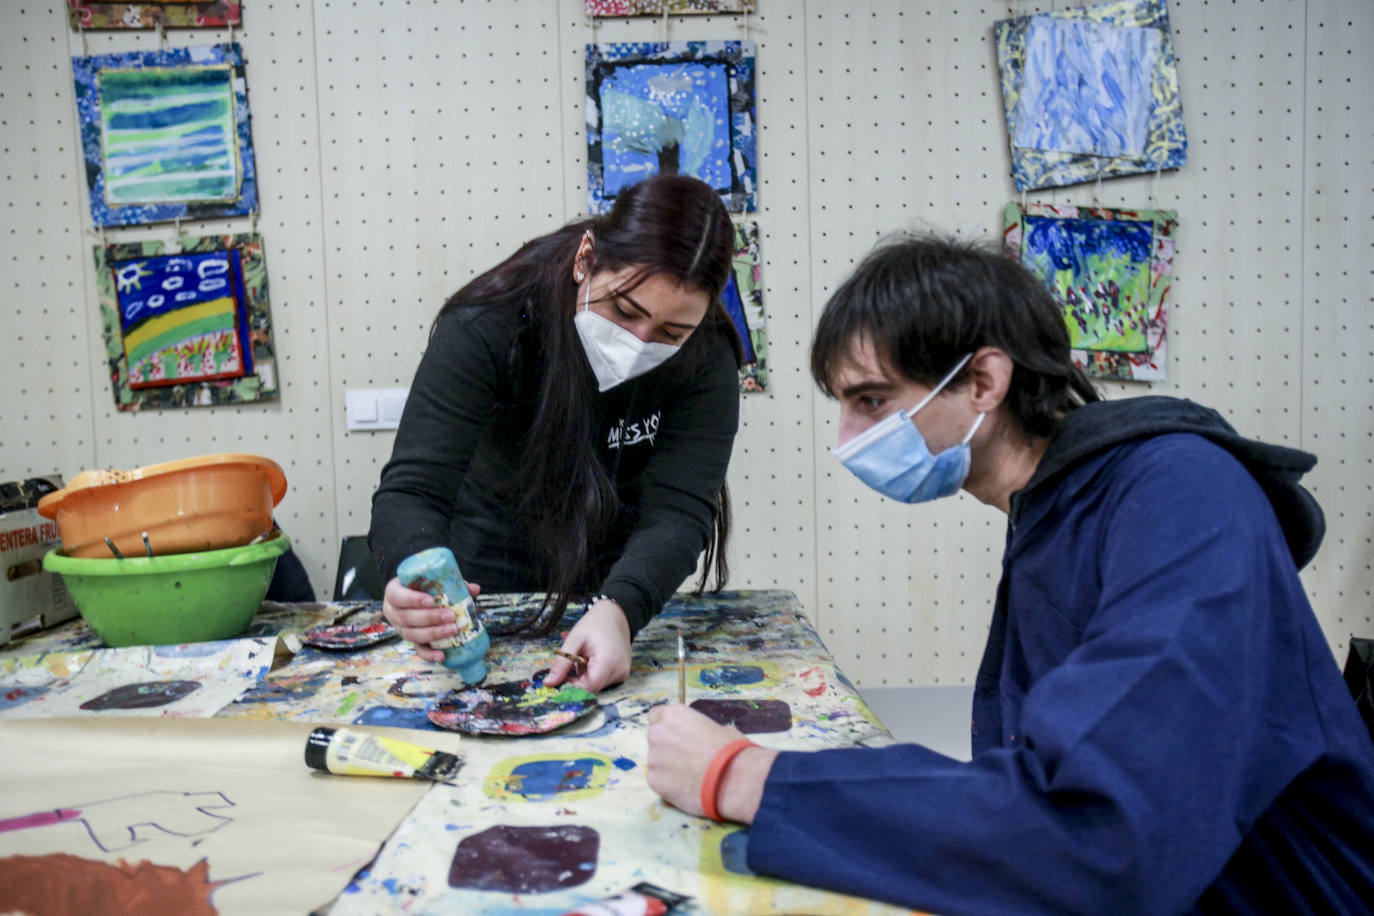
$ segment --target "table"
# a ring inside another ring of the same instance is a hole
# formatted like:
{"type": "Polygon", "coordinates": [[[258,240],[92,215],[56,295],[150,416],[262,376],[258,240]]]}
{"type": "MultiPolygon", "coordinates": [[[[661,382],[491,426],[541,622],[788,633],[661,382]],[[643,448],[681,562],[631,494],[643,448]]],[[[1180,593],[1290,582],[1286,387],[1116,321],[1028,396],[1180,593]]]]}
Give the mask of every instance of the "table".
{"type": "MultiPolygon", "coordinates": [[[[758,877],[744,866],[748,831],[683,814],[660,801],[644,782],[647,711],[677,697],[677,632],[682,631],[687,647],[688,703],[734,718],[758,743],[780,750],[891,744],[892,737],[835,665],[791,592],[755,591],[675,598],[635,639],[632,673],[625,683],[600,693],[597,713],[554,734],[526,737],[463,737],[458,750],[465,764],[454,784],[432,786],[388,838],[374,862],[356,875],[328,912],[337,916],[386,912],[561,913],[646,880],[693,898],[685,913],[904,913],[881,904],[758,877]]],[[[377,612],[375,605],[267,605],[239,643],[257,641],[260,659],[271,645],[276,661],[212,715],[221,718],[432,728],[423,710],[457,684],[456,674],[422,661],[400,640],[345,654],[300,646],[295,634],[308,625],[377,612]]],[[[64,659],[69,667],[93,647],[90,631],[78,621],[12,645],[0,653],[0,674],[16,667],[16,659],[64,659]]],[[[521,678],[549,665],[561,639],[497,636],[488,657],[488,682],[521,678]]],[[[478,605],[490,630],[507,630],[538,607],[540,595],[482,595],[478,605]]]]}

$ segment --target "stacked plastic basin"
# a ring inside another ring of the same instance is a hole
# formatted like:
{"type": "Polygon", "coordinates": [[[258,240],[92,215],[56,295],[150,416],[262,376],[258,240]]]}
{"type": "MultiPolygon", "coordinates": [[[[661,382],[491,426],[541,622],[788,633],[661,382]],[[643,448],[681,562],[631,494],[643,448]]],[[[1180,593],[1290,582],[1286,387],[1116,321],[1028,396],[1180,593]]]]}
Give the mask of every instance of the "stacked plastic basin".
{"type": "Polygon", "coordinates": [[[124,470],[84,471],[62,489],[40,499],[38,512],[56,520],[63,547],[46,554],[44,568],[61,575],[81,615],[109,646],[176,644],[231,638],[244,632],[266,595],[278,558],[290,548],[288,539],[272,522],[273,509],[286,492],[286,481],[280,465],[269,459],[249,454],[214,454],[124,470]]]}

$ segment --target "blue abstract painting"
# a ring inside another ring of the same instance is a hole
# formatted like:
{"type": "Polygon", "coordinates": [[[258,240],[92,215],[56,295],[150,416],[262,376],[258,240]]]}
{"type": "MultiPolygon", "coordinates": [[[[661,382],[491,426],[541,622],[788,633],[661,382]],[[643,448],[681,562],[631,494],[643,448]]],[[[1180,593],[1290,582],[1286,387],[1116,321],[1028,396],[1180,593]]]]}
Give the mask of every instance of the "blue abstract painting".
{"type": "Polygon", "coordinates": [[[655,174],[688,174],[715,188],[730,211],[756,210],[754,123],[753,43],[736,41],[714,42],[695,41],[662,43],[620,43],[587,45],[586,69],[589,208],[594,214],[608,211],[621,190],[655,174]]]}
{"type": "Polygon", "coordinates": [[[72,58],[92,218],[96,226],[131,225],[180,219],[202,219],[247,214],[257,209],[256,179],[241,48],[235,43],[72,58]]]}
{"type": "Polygon", "coordinates": [[[1111,3],[1066,9],[1000,21],[994,25],[1014,183],[1019,192],[1120,176],[1178,168],[1186,163],[1187,147],[1171,31],[1165,0],[1117,0],[1111,3]]]}
{"type": "Polygon", "coordinates": [[[599,85],[599,99],[602,116],[603,184],[605,195],[614,197],[622,188],[659,172],[690,174],[719,190],[731,190],[728,95],[728,77],[724,63],[685,62],[681,63],[634,63],[611,66],[599,85]]]}
{"type": "Polygon", "coordinates": [[[1160,32],[1156,29],[1124,28],[1101,23],[1035,17],[1030,24],[1020,98],[1016,108],[1014,146],[1111,157],[1140,155],[1144,149],[1153,102],[1149,83],[1160,52],[1160,32]]]}

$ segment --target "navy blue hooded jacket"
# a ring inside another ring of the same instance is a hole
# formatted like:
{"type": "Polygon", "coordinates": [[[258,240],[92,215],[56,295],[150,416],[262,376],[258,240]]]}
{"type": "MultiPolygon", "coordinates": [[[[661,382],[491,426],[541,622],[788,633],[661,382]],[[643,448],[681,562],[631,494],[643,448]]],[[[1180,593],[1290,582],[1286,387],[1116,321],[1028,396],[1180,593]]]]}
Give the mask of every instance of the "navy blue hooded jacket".
{"type": "Polygon", "coordinates": [[[958,762],[918,745],[781,754],[772,768],[750,833],[748,865],[761,873],[943,913],[1367,912],[1374,901],[1374,751],[1296,573],[1318,548],[1325,527],[1319,507],[1296,480],[1316,462],[1310,454],[1242,439],[1215,412],[1183,400],[1150,397],[1089,404],[1073,412],[1050,443],[1031,481],[1012,498],[1003,574],[973,700],[973,761],[958,762]]]}

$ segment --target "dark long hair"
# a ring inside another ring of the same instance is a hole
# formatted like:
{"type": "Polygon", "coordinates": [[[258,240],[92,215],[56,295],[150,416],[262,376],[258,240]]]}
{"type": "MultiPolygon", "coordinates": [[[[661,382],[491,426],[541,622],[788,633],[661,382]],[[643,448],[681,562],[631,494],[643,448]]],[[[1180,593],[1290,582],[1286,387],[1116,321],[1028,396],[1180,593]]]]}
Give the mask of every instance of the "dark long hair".
{"type": "MultiPolygon", "coordinates": [[[[469,282],[448,299],[438,314],[477,303],[505,302],[523,312],[542,371],[535,379],[529,366],[523,368],[524,383],[536,385],[532,422],[518,469],[521,516],[531,524],[531,542],[546,571],[548,597],[530,627],[543,634],[551,631],[561,618],[572,595],[583,586],[620,507],[614,483],[596,452],[597,388],[572,320],[577,294],[573,262],[584,232],[593,233],[595,271],[637,268],[628,289],[659,273],[706,291],[709,305],[703,320],[676,358],[681,359],[705,346],[705,335],[718,334],[730,341],[738,364],[743,358],[741,343],[720,298],[732,266],[734,232],[727,212],[712,188],[694,177],[661,174],[620,191],[609,214],[575,222],[526,243],[507,260],[469,282]]],[[[730,500],[723,481],[713,509],[713,523],[698,591],[705,587],[708,569],[714,568],[718,590],[729,574],[725,552],[730,530],[730,500]]]]}
{"type": "MultiPolygon", "coordinates": [[[[861,339],[871,340],[877,356],[912,380],[932,387],[965,355],[987,345],[1000,349],[1012,359],[1014,367],[1005,403],[1023,437],[1050,437],[1070,411],[1101,396],[1071,358],[1069,336],[1061,310],[1040,280],[995,248],[983,244],[929,236],[900,236],[880,244],[837,289],[823,309],[811,350],[811,369],[814,380],[826,394],[833,396],[830,383],[861,339]]],[[[954,389],[967,382],[967,366],[949,384],[954,389]]]]}

